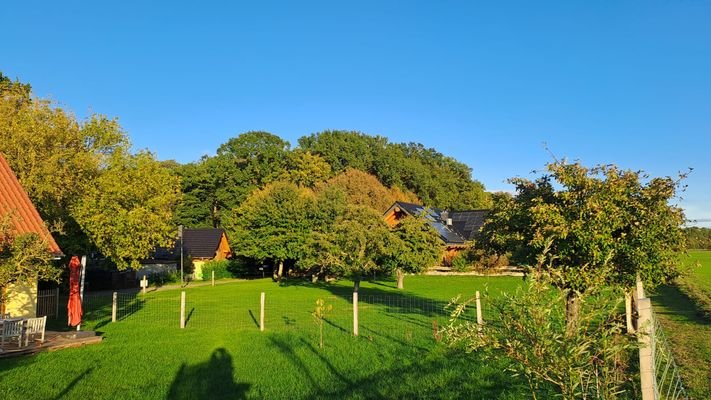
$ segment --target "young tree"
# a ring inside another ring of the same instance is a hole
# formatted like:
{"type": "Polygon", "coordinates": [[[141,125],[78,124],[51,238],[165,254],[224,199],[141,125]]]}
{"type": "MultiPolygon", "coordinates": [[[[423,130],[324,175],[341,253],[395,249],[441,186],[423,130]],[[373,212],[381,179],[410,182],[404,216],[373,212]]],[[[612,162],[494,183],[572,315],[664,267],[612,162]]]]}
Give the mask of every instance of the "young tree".
{"type": "Polygon", "coordinates": [[[262,261],[273,260],[278,267],[274,274],[275,280],[280,280],[283,275],[284,262],[288,260],[298,260],[302,255],[310,233],[313,227],[314,194],[308,189],[299,187],[292,183],[284,182],[275,182],[255,191],[237,208],[227,212],[224,218],[224,225],[235,244],[236,254],[262,261]]]}
{"type": "Polygon", "coordinates": [[[372,272],[383,270],[382,261],[393,249],[392,236],[380,213],[368,207],[349,205],[342,216],[336,220],[332,232],[329,237],[330,245],[324,247],[332,253],[325,255],[330,262],[330,271],[336,275],[348,277],[354,280],[354,291],[359,291],[361,276],[372,272]]]}
{"type": "Polygon", "coordinates": [[[385,257],[384,264],[395,271],[398,289],[404,289],[404,281],[405,273],[419,273],[435,265],[442,258],[443,246],[438,233],[429,225],[424,217],[417,216],[402,219],[392,230],[392,248],[387,257],[385,257]]]}
{"type": "Polygon", "coordinates": [[[156,247],[170,245],[176,234],[172,219],[173,212],[181,196],[178,178],[154,159],[152,153],[141,152],[135,155],[115,154],[110,158],[106,167],[74,206],[72,210],[79,224],[102,253],[116,263],[118,269],[138,268],[140,259],[147,258],[156,247]]]}
{"type": "Polygon", "coordinates": [[[685,216],[680,208],[670,204],[679,188],[679,181],[668,178],[649,178],[641,172],[621,170],[612,164],[586,168],[578,163],[570,164],[563,161],[557,161],[547,166],[548,173],[535,181],[518,178],[510,180],[516,187],[517,195],[510,199],[502,198],[496,204],[482,232],[483,240],[493,251],[510,251],[514,262],[524,265],[538,265],[553,285],[567,292],[567,322],[573,325],[578,318],[580,295],[609,285],[625,288],[632,287],[638,275],[650,285],[666,282],[678,274],[679,254],[684,248],[684,240],[681,228],[685,216]]]}

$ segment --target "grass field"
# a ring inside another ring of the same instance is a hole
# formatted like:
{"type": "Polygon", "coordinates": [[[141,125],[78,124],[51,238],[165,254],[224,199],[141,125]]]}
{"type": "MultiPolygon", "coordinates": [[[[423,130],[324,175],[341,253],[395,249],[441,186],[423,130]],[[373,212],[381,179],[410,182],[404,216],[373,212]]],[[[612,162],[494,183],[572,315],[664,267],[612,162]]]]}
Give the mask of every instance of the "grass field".
{"type": "Polygon", "coordinates": [[[186,330],[179,329],[179,290],[166,290],[140,295],[121,295],[118,322],[110,323],[110,296],[87,296],[87,319],[84,329],[96,329],[105,337],[101,344],[0,361],[0,399],[117,398],[123,399],[346,398],[439,398],[516,399],[529,396],[525,384],[505,371],[505,366],[470,355],[451,353],[433,338],[433,324],[447,321],[441,309],[451,297],[487,288],[490,296],[513,290],[521,282],[520,278],[452,277],[407,277],[405,292],[397,291],[393,281],[364,282],[361,289],[360,337],[351,336],[351,282],[317,285],[298,283],[279,286],[269,280],[244,281],[220,285],[186,289],[188,320],[186,330]],[[332,306],[324,325],[325,348],[318,348],[318,329],[311,314],[319,297],[332,306]],[[267,297],[265,333],[258,330],[259,295],[263,290],[267,297]]]}
{"type": "Polygon", "coordinates": [[[711,251],[690,251],[689,264],[694,264],[698,261],[702,266],[692,268],[690,276],[681,279],[678,285],[672,285],[659,288],[653,298],[656,313],[668,337],[676,360],[680,367],[682,377],[689,390],[690,395],[695,399],[711,399],[711,319],[706,311],[711,304],[704,304],[705,299],[711,299],[711,251]]]}

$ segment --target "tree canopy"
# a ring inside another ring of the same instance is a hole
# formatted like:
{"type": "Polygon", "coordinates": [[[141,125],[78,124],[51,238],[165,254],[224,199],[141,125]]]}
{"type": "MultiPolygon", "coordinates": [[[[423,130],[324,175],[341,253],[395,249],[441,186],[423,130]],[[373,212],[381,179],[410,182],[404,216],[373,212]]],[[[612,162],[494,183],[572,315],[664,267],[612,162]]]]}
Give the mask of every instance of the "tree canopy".
{"type": "Polygon", "coordinates": [[[482,232],[483,244],[495,252],[507,251],[512,253],[512,260],[519,264],[533,266],[545,272],[553,285],[568,292],[571,312],[575,312],[575,300],[582,294],[610,285],[625,288],[632,287],[638,275],[650,285],[666,282],[678,274],[679,254],[684,248],[684,240],[681,228],[685,216],[680,208],[671,204],[680,182],[669,177],[648,179],[642,172],[621,170],[612,164],[588,168],[580,164],[557,161],[547,165],[547,173],[534,181],[518,178],[510,180],[516,187],[516,196],[512,198],[499,197],[482,232]]]}

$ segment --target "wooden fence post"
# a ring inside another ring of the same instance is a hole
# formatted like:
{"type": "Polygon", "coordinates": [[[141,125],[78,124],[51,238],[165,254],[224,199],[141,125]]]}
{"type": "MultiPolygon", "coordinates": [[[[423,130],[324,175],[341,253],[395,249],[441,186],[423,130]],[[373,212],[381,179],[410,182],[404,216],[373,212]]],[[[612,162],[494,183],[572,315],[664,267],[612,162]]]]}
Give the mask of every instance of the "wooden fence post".
{"type": "Polygon", "coordinates": [[[260,304],[260,331],[264,331],[265,325],[264,327],[265,307],[265,293],[261,291],[260,304]]]}
{"type": "Polygon", "coordinates": [[[213,269],[212,274],[212,285],[214,288],[215,282],[215,272],[213,269]]]}
{"type": "Polygon", "coordinates": [[[480,296],[480,292],[476,290],[476,303],[477,323],[480,330],[483,325],[483,320],[481,307],[480,296]]]}
{"type": "Polygon", "coordinates": [[[359,334],[359,330],[358,301],[358,292],[354,292],[353,295],[353,332],[354,336],[358,336],[359,334]]]}
{"type": "Polygon", "coordinates": [[[636,293],[637,299],[642,299],[646,297],[642,281],[641,280],[638,275],[636,283],[636,293]]]}
{"type": "Polygon", "coordinates": [[[58,312],[59,314],[59,289],[57,286],[56,290],[55,307],[56,305],[55,316],[54,314],[55,319],[58,319],[59,317],[58,312]]]}
{"type": "Polygon", "coordinates": [[[117,292],[113,292],[112,303],[112,322],[116,322],[117,318],[117,292]]]}
{"type": "Polygon", "coordinates": [[[637,328],[640,334],[638,335],[639,348],[640,375],[642,398],[644,400],[655,400],[656,385],[655,372],[654,347],[653,343],[654,339],[654,327],[652,315],[651,302],[649,298],[638,299],[638,321],[637,328]]]}
{"type": "Polygon", "coordinates": [[[185,328],[185,311],[186,299],[186,295],[185,291],[182,291],[181,294],[180,315],[180,328],[183,329],[185,328]]]}

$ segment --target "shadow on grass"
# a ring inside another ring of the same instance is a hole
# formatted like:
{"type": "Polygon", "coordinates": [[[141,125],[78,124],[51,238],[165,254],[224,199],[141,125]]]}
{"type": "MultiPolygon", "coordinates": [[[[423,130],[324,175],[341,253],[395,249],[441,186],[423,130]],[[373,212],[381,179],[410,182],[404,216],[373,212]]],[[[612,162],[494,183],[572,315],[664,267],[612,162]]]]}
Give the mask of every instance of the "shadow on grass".
{"type": "MultiPolygon", "coordinates": [[[[438,316],[446,316],[445,306],[447,306],[448,302],[429,298],[417,295],[407,291],[389,290],[382,289],[378,287],[364,287],[362,284],[359,291],[359,303],[364,304],[376,305],[385,307],[386,312],[398,314],[411,313],[422,315],[429,317],[438,316]]],[[[295,279],[281,281],[280,285],[285,287],[294,286],[298,286],[322,289],[327,291],[350,302],[353,300],[353,292],[352,288],[336,284],[326,283],[321,282],[315,283],[303,280],[295,279]]],[[[371,284],[393,289],[395,285],[390,285],[388,280],[383,281],[372,281],[371,284]]]]}
{"type": "Polygon", "coordinates": [[[655,290],[652,296],[652,300],[660,306],[655,309],[655,313],[666,315],[671,319],[684,322],[690,322],[701,325],[711,325],[711,320],[704,317],[704,311],[697,306],[698,305],[676,286],[672,285],[660,286],[655,290]]]}
{"type": "Polygon", "coordinates": [[[62,399],[66,395],[83,379],[87,376],[93,371],[94,367],[90,367],[81,373],[66,386],[55,398],[55,400],[62,399]]]}
{"type": "Polygon", "coordinates": [[[208,361],[194,365],[182,364],[165,398],[170,400],[193,399],[244,399],[251,385],[246,383],[238,383],[233,380],[234,369],[231,355],[223,348],[219,348],[212,353],[208,361]]]}
{"type": "Polygon", "coordinates": [[[515,399],[527,396],[528,390],[522,378],[515,378],[506,372],[506,366],[499,362],[484,359],[477,354],[471,355],[442,351],[427,353],[405,351],[401,354],[392,354],[395,358],[389,366],[380,369],[378,365],[363,366],[357,375],[347,369],[342,371],[332,361],[334,357],[348,357],[348,354],[321,349],[302,338],[297,339],[286,335],[271,335],[270,341],[308,384],[310,393],[303,398],[316,399],[339,399],[343,398],[378,399],[466,398],[471,399],[515,399]],[[315,366],[319,364],[325,368],[330,378],[315,379],[315,366]]]}

